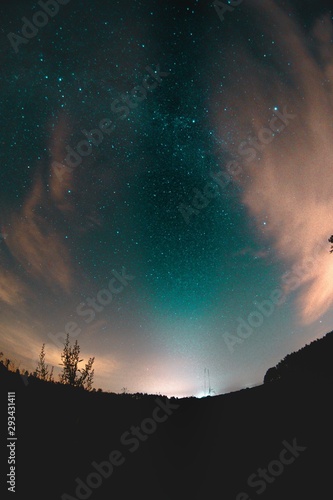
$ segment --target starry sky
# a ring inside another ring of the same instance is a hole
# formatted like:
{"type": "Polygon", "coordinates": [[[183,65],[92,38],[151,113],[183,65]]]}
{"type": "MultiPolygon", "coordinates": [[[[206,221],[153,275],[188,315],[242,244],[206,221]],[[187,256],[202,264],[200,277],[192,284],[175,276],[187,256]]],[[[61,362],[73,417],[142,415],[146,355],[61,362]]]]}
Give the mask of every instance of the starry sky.
{"type": "Polygon", "coordinates": [[[207,394],[205,375],[209,369],[212,393],[223,393],[261,383],[267,369],[289,353],[332,330],[333,260],[328,239],[333,232],[333,152],[332,129],[333,97],[333,27],[329,1],[246,0],[230,2],[227,8],[207,0],[104,1],[72,0],[49,7],[50,16],[36,1],[2,1],[0,108],[2,117],[0,187],[0,270],[1,350],[21,367],[35,369],[42,343],[46,344],[46,362],[59,373],[61,345],[68,331],[71,341],[78,340],[84,360],[95,355],[95,386],[109,391],[150,392],[184,397],[207,394]]]}

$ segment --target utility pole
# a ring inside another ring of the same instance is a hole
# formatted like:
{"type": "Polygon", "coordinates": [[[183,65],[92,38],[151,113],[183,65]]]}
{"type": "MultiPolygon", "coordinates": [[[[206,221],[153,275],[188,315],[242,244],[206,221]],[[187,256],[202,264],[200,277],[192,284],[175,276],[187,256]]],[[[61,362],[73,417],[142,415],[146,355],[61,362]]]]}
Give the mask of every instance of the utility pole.
{"type": "Polygon", "coordinates": [[[204,369],[204,396],[209,395],[210,396],[213,392],[215,395],[215,391],[211,388],[210,376],[210,372],[209,369],[205,368],[204,369]],[[207,386],[208,388],[208,395],[207,393],[207,386]]]}

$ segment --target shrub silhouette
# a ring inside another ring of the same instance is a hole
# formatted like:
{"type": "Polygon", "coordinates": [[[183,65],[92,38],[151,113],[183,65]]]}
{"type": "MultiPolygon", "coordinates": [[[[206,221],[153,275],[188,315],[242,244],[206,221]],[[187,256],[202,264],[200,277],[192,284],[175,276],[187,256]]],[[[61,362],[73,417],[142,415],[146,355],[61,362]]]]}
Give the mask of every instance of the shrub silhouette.
{"type": "Polygon", "coordinates": [[[81,387],[89,391],[92,389],[94,371],[92,368],[95,358],[90,358],[83,369],[79,369],[78,366],[84,359],[79,359],[80,355],[80,347],[76,339],[74,346],[70,346],[69,339],[68,333],[61,356],[62,363],[60,365],[64,367],[60,376],[60,382],[74,387],[81,387]]]}
{"type": "Polygon", "coordinates": [[[48,369],[48,365],[46,365],[45,360],[45,342],[42,346],[41,351],[39,357],[39,361],[35,371],[38,378],[42,380],[48,380],[49,371],[48,369]]]}

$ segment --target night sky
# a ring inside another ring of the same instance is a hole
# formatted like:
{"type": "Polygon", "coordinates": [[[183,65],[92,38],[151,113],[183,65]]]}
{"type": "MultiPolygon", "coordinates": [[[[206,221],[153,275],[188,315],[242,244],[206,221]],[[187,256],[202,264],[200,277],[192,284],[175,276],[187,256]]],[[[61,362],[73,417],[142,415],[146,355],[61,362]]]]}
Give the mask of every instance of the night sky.
{"type": "Polygon", "coordinates": [[[111,391],[148,392],[179,396],[204,395],[204,369],[209,369],[212,390],[222,393],[261,383],[267,369],[287,354],[332,330],[333,260],[328,239],[333,232],[333,40],[331,2],[254,0],[233,1],[234,7],[215,9],[212,1],[70,0],[51,16],[35,16],[39,28],[26,26],[42,8],[36,1],[1,2],[1,149],[0,262],[1,350],[21,368],[35,369],[42,344],[46,344],[46,362],[59,373],[61,346],[68,331],[71,341],[78,340],[84,360],[95,355],[95,387],[111,391]]]}

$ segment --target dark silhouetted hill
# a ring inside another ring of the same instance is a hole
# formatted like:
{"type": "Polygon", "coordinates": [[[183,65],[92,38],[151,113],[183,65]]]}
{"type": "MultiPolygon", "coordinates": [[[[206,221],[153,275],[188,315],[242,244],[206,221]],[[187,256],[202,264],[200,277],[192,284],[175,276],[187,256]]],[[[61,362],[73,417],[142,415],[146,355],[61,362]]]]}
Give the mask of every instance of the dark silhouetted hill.
{"type": "Polygon", "coordinates": [[[1,462],[2,480],[0,498],[46,500],[102,500],[143,498],[147,500],[197,500],[218,498],[232,500],[266,500],[323,499],[330,498],[332,493],[330,452],[333,445],[332,425],[333,413],[331,402],[332,378],[328,376],[332,333],[282,361],[281,373],[301,373],[307,367],[307,378],[283,376],[271,383],[223,395],[198,399],[194,398],[168,399],[162,396],[138,394],[119,395],[101,392],[89,392],[54,383],[43,382],[30,376],[26,381],[18,374],[0,371],[1,407],[1,462]],[[7,391],[16,391],[17,471],[17,488],[14,496],[6,492],[4,473],[8,468],[6,457],[6,407],[7,391]],[[107,475],[109,469],[105,463],[114,451],[113,459],[124,458],[122,465],[114,466],[110,477],[103,477],[95,470],[93,462],[107,475]],[[86,484],[90,477],[91,488],[76,490],[77,484],[86,484]],[[133,438],[132,432],[140,432],[140,437],[133,438]],[[294,447],[294,456],[286,447],[294,447]],[[283,465],[279,457],[284,457],[287,463],[283,465]],[[258,478],[263,473],[267,479],[258,478]]]}
{"type": "Polygon", "coordinates": [[[324,337],[314,341],[297,351],[288,355],[274,367],[270,368],[267,372],[264,378],[264,383],[266,383],[282,379],[289,379],[293,378],[304,379],[320,377],[326,377],[332,379],[333,375],[333,332],[329,332],[324,337]]]}

